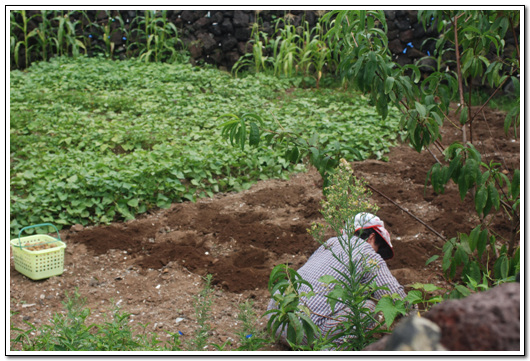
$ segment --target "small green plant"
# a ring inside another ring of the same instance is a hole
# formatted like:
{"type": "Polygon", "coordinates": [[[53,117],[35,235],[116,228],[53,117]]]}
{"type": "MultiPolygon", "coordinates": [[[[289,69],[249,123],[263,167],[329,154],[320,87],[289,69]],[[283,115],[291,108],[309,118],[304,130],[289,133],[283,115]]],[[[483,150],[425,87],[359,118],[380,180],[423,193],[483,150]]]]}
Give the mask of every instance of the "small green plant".
{"type": "Polygon", "coordinates": [[[164,342],[159,339],[157,334],[146,332],[146,325],[142,325],[143,329],[143,334],[134,334],[129,325],[129,314],[120,311],[117,307],[111,311],[111,317],[107,318],[106,314],[104,324],[87,324],[86,321],[91,312],[86,306],[86,298],[82,298],[76,289],[72,295],[66,294],[66,299],[63,303],[66,312],[61,314],[54,314],[50,324],[37,328],[26,320],[25,323],[29,329],[24,330],[11,326],[11,332],[12,336],[10,350],[33,351],[129,351],[144,350],[177,351],[181,350],[179,334],[168,332],[170,339],[164,342]]]}
{"type": "Polygon", "coordinates": [[[211,326],[210,322],[211,314],[211,307],[214,300],[214,292],[211,286],[212,275],[208,274],[204,279],[205,283],[201,292],[196,296],[194,296],[194,305],[196,320],[198,327],[195,331],[195,337],[188,342],[186,349],[198,351],[203,351],[209,346],[208,340],[210,336],[211,326]]]}
{"type": "Polygon", "coordinates": [[[302,343],[303,338],[307,337],[307,344],[310,346],[319,335],[318,328],[310,318],[310,310],[301,302],[301,297],[309,297],[314,294],[312,291],[312,285],[306,281],[294,270],[285,265],[276,265],[272,271],[269,279],[268,288],[270,293],[276,304],[276,308],[268,311],[263,315],[270,317],[267,326],[268,331],[272,334],[286,330],[287,340],[294,345],[298,345],[302,343]],[[301,285],[306,285],[310,291],[308,292],[300,292],[301,285]]]}
{"type": "Polygon", "coordinates": [[[134,350],[146,347],[133,335],[128,323],[129,314],[122,313],[116,308],[112,313],[112,319],[106,321],[104,325],[91,324],[87,325],[86,321],[91,311],[85,307],[86,299],[81,297],[77,291],[71,296],[66,293],[66,299],[63,303],[66,313],[54,315],[50,325],[45,325],[38,329],[33,325],[26,321],[29,329],[25,331],[12,327],[12,332],[18,332],[11,341],[11,349],[19,349],[25,351],[101,351],[124,350],[134,350]],[[38,335],[30,337],[30,333],[35,333],[38,335]]]}
{"type": "Polygon", "coordinates": [[[443,291],[443,289],[433,284],[415,283],[411,285],[412,290],[409,291],[405,299],[408,303],[412,305],[416,305],[420,306],[418,312],[422,311],[427,312],[433,305],[443,302],[443,297],[439,293],[443,291]]]}
{"type": "Polygon", "coordinates": [[[425,313],[434,305],[442,302],[444,298],[440,295],[430,295],[433,293],[443,291],[443,289],[432,284],[426,284],[416,283],[410,286],[412,288],[403,299],[398,294],[385,295],[380,299],[375,308],[375,312],[381,312],[383,315],[386,328],[389,329],[398,317],[405,316],[412,313],[422,314],[420,312],[425,313]]]}
{"type": "Polygon", "coordinates": [[[238,304],[238,330],[236,334],[241,345],[235,350],[240,351],[257,351],[272,341],[267,335],[263,328],[258,325],[260,319],[253,308],[254,304],[252,300],[248,300],[238,304]]]}

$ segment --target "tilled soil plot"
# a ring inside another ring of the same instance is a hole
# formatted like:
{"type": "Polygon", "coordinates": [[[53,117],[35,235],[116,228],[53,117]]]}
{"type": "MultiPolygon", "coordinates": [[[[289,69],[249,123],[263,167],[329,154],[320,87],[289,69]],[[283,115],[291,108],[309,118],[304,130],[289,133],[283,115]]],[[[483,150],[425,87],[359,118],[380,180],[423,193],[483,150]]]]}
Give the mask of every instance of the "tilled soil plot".
{"type": "MultiPolygon", "coordinates": [[[[212,273],[215,296],[210,323],[212,327],[210,342],[220,344],[231,338],[237,347],[238,303],[252,299],[257,314],[263,314],[269,299],[267,284],[271,269],[277,264],[288,263],[297,270],[319,245],[306,233],[312,222],[321,220],[319,204],[322,198],[322,182],[318,173],[312,168],[308,173],[293,175],[288,181],[276,180],[260,181],[246,192],[222,194],[192,203],[174,203],[170,209],[153,212],[129,222],[61,231],[61,237],[66,243],[65,270],[62,275],[39,281],[32,281],[16,271],[11,257],[10,280],[10,310],[18,313],[10,318],[15,326],[25,328],[24,320],[39,326],[49,322],[53,314],[63,310],[61,302],[76,289],[84,297],[91,312],[87,322],[103,322],[116,304],[130,315],[130,325],[140,328],[140,324],[148,324],[147,331],[157,331],[162,339],[166,337],[163,330],[183,333],[183,342],[192,338],[197,327],[194,298],[203,287],[202,277],[212,273]]],[[[461,202],[455,184],[450,184],[443,195],[436,195],[430,187],[424,188],[426,175],[435,160],[428,152],[418,153],[405,144],[391,149],[388,162],[369,160],[352,164],[356,175],[365,178],[376,191],[372,198],[380,208],[378,214],[384,221],[393,238],[395,257],[387,263],[395,277],[406,287],[416,282],[433,283],[443,287],[444,281],[439,260],[425,266],[426,260],[435,254],[441,254],[442,240],[385,197],[391,199],[449,239],[459,232],[469,232],[478,222],[470,196],[461,202]]],[[[485,114],[475,121],[473,138],[475,146],[485,155],[485,161],[495,160],[510,169],[519,168],[520,141],[509,141],[502,129],[505,114],[487,109],[485,114]]],[[[447,125],[442,132],[444,147],[461,137],[460,130],[447,125]]],[[[509,221],[500,214],[493,221],[495,231],[506,238],[509,234],[509,221]]],[[[281,345],[272,345],[269,350],[286,350],[281,345]]],[[[267,323],[262,319],[261,328],[267,323]]]]}

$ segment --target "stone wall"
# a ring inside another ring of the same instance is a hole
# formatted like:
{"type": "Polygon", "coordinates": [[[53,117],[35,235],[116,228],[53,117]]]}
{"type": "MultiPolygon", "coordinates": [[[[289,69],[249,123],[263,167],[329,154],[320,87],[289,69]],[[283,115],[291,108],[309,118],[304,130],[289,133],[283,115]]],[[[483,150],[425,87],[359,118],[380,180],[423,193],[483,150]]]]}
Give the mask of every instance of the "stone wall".
{"type": "MultiPolygon", "coordinates": [[[[192,63],[205,63],[214,65],[222,69],[229,70],[240,57],[251,50],[248,42],[251,36],[252,24],[257,21],[260,25],[260,31],[266,32],[271,37],[274,33],[275,20],[286,17],[292,25],[298,26],[307,21],[311,29],[325,11],[284,10],[169,10],[166,12],[167,20],[175,25],[179,31],[179,36],[190,51],[192,63]]],[[[114,45],[114,56],[119,59],[124,59],[135,52],[127,51],[126,45],[135,41],[136,32],[131,31],[138,25],[133,25],[136,16],[145,16],[145,12],[140,10],[115,10],[111,11],[89,10],[85,12],[90,20],[99,26],[90,26],[90,22],[79,13],[75,13],[70,17],[72,22],[79,20],[78,33],[90,38],[91,43],[88,53],[92,55],[97,47],[105,49],[105,42],[99,28],[110,24],[110,40],[114,45]],[[123,19],[123,24],[117,18],[123,19]]],[[[433,36],[432,32],[425,32],[417,21],[417,11],[403,11],[385,11],[389,30],[389,46],[399,64],[407,64],[424,55],[419,49],[426,36],[433,36]]],[[[28,25],[28,32],[38,25],[39,17],[35,17],[28,25]]],[[[17,38],[22,41],[23,35],[19,29],[14,29],[17,38]]],[[[29,9],[26,16],[30,17],[39,11],[29,9]]]]}
{"type": "MultiPolygon", "coordinates": [[[[189,48],[194,62],[202,60],[209,64],[213,64],[229,70],[241,55],[251,51],[247,44],[250,38],[252,24],[257,20],[261,25],[260,30],[265,32],[271,37],[274,32],[274,20],[283,17],[287,17],[292,25],[298,26],[306,20],[311,28],[316,24],[323,11],[304,11],[300,10],[286,11],[257,11],[253,10],[217,11],[203,10],[199,11],[177,11],[172,15],[172,19],[182,32],[183,39],[189,48]]],[[[388,27],[389,48],[392,52],[395,60],[402,65],[412,63],[419,58],[434,52],[434,42],[427,42],[428,48],[421,49],[423,42],[429,37],[437,36],[433,26],[426,30],[418,23],[417,11],[385,11],[388,27]]]]}
{"type": "MultiPolygon", "coordinates": [[[[266,32],[271,37],[274,33],[275,19],[284,18],[297,27],[307,21],[311,29],[326,11],[307,10],[166,10],[167,20],[175,25],[179,32],[179,36],[190,51],[192,63],[207,63],[229,71],[237,60],[246,53],[251,51],[248,41],[250,40],[252,24],[257,21],[260,25],[260,31],[266,32]]],[[[434,23],[426,29],[418,22],[418,10],[384,10],[387,21],[389,48],[396,62],[402,65],[413,63],[420,58],[434,53],[434,40],[426,40],[438,36],[434,23]]],[[[111,30],[110,39],[114,44],[114,54],[116,58],[123,59],[134,54],[134,48],[127,50],[126,44],[135,41],[136,32],[132,30],[138,25],[132,25],[136,16],[145,16],[145,11],[137,10],[115,10],[111,11],[89,10],[85,12],[90,20],[101,27],[110,24],[111,30]],[[123,19],[123,25],[118,19],[123,19]]],[[[77,29],[84,34],[79,34],[91,39],[91,48],[106,48],[103,36],[97,26],[90,26],[90,22],[78,12],[72,15],[72,21],[80,20],[81,25],[77,29]]],[[[506,40],[507,51],[514,47],[513,35],[509,33],[506,40]]],[[[39,18],[35,18],[28,26],[29,31],[36,27],[39,18]]],[[[23,40],[23,33],[14,28],[18,40],[23,40]]],[[[424,65],[434,66],[436,62],[427,60],[424,65]]],[[[30,17],[38,11],[30,10],[26,13],[30,17]]],[[[89,49],[89,55],[95,51],[89,49]]],[[[421,69],[427,71],[427,67],[421,69]]]]}

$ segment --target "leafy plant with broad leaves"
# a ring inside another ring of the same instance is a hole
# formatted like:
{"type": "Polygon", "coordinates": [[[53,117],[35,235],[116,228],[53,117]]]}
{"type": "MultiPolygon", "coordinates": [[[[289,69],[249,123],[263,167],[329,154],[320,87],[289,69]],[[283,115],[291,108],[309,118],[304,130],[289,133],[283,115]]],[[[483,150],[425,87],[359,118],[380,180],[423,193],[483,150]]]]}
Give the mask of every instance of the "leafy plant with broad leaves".
{"type": "Polygon", "coordinates": [[[306,343],[311,344],[318,336],[319,332],[317,327],[310,318],[310,310],[302,303],[300,298],[311,296],[311,292],[300,292],[300,286],[303,284],[312,289],[312,285],[303,279],[297,272],[286,265],[281,264],[274,267],[269,278],[268,289],[274,300],[277,307],[266,312],[263,315],[268,317],[267,329],[273,334],[286,330],[287,340],[293,344],[301,344],[304,337],[308,338],[306,343]]]}
{"type": "Polygon", "coordinates": [[[286,129],[279,123],[272,129],[266,128],[263,118],[255,113],[245,113],[240,116],[233,114],[225,114],[220,118],[228,118],[229,120],[221,124],[222,130],[222,136],[229,140],[232,145],[240,146],[243,151],[246,144],[256,147],[263,143],[284,149],[284,158],[288,161],[295,164],[308,155],[312,165],[316,167],[324,180],[326,187],[329,183],[328,174],[339,164],[338,157],[343,156],[346,151],[353,155],[358,159],[363,157],[357,148],[347,147],[336,141],[322,144],[317,133],[313,133],[312,137],[308,139],[303,138],[301,134],[286,129]]]}
{"type": "Polygon", "coordinates": [[[434,305],[443,301],[443,296],[439,295],[434,295],[430,296],[431,293],[442,291],[442,289],[432,284],[427,284],[415,283],[410,286],[412,289],[408,292],[406,297],[402,299],[397,294],[387,295],[383,296],[376,306],[375,311],[383,313],[386,327],[390,328],[391,326],[398,317],[406,315],[413,312],[420,314],[420,310],[426,312],[434,305]],[[421,309],[417,307],[421,305],[421,309]]]}
{"type": "MultiPolygon", "coordinates": [[[[462,133],[462,142],[456,142],[443,151],[446,164],[439,162],[430,169],[427,177],[436,192],[443,193],[445,184],[452,180],[457,184],[462,201],[469,192],[474,200],[476,212],[482,223],[468,235],[460,234],[457,241],[451,239],[444,248],[444,270],[448,272],[449,278],[454,278],[456,265],[462,265],[461,279],[465,285],[485,279],[492,285],[515,275],[519,263],[518,240],[520,221],[519,211],[520,197],[519,185],[520,173],[519,169],[509,170],[506,166],[492,159],[488,161],[476,148],[473,143],[474,120],[480,115],[483,108],[506,83],[511,81],[517,90],[515,106],[508,113],[505,120],[505,133],[513,126],[513,134],[516,138],[519,121],[519,60],[518,37],[515,30],[519,22],[519,11],[423,11],[418,14],[425,24],[429,17],[443,35],[435,42],[439,60],[448,49],[455,54],[455,62],[450,66],[454,69],[449,73],[453,80],[450,83],[454,91],[458,90],[459,98],[458,111],[462,133]],[[494,89],[493,95],[475,111],[471,105],[471,96],[473,89],[473,79],[480,79],[494,89]],[[511,234],[509,239],[500,240],[488,225],[488,214],[492,217],[503,216],[500,209],[511,223],[511,234]],[[505,36],[510,30],[515,40],[515,49],[512,54],[505,53],[505,36]],[[491,272],[489,266],[492,261],[495,269],[503,268],[503,272],[491,272]],[[491,252],[482,258],[487,244],[491,252]],[[500,264],[511,266],[502,268],[500,264]],[[465,96],[465,87],[469,95],[465,96]],[[490,49],[494,49],[493,56],[490,49]],[[472,253],[477,252],[473,258],[472,253]]],[[[426,80],[435,95],[441,76],[440,71],[435,71],[426,80]]],[[[470,293],[459,288],[451,294],[455,297],[461,297],[470,293]]]]}

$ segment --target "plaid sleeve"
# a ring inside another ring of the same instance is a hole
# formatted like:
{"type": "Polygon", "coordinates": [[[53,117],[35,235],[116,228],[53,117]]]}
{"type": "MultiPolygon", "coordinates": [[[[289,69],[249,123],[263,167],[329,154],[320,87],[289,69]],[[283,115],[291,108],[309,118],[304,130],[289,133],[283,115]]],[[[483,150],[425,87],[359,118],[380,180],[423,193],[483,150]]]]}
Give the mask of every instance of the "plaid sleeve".
{"type": "Polygon", "coordinates": [[[391,273],[386,263],[379,254],[373,252],[367,257],[373,260],[376,265],[370,273],[370,276],[373,277],[375,282],[378,287],[387,287],[389,290],[384,290],[380,289],[374,292],[374,298],[378,300],[384,295],[386,294],[390,295],[396,293],[402,298],[406,297],[404,290],[404,288],[391,273]]]}

